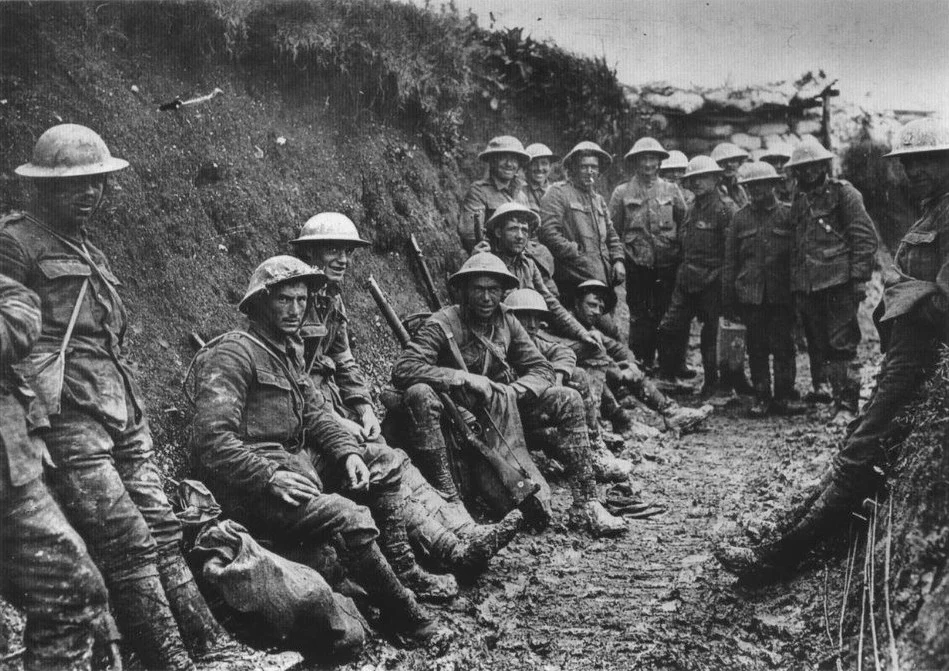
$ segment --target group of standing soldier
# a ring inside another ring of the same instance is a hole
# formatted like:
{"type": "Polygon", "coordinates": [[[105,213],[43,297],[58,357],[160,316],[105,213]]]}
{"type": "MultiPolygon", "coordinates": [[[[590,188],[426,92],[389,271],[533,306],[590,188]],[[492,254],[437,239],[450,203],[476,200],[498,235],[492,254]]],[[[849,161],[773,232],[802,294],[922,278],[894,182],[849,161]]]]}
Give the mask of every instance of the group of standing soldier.
{"type": "MultiPolygon", "coordinates": [[[[707,399],[753,390],[755,414],[795,412],[794,315],[799,313],[807,339],[815,399],[830,385],[834,408],[848,418],[858,411],[857,311],[873,266],[877,235],[855,188],[829,175],[833,155],[812,139],[754,161],[732,144],[689,160],[644,137],[623,157],[631,175],[607,200],[598,192],[599,175],[613,159],[594,142],[581,142],[563,157],[564,181],[548,184],[554,153],[502,135],[480,153],[489,171],[466,195],[458,233],[472,255],[448,282],[455,303],[422,319],[393,367],[392,384],[382,395],[388,416],[381,423],[351,345],[342,285],[357,248],[368,246],[347,216],[322,212],[306,222],[288,254],[271,257],[255,269],[239,307],[249,326],[217,337],[200,350],[188,374],[194,408],[191,443],[194,468],[228,516],[288,555],[327,551],[382,615],[376,624],[408,643],[428,643],[451,634],[420,601],[451,599],[459,590],[454,576],[475,574],[527,524],[542,530],[551,520],[550,489],[529,450],[540,450],[561,464],[573,498],[567,523],[598,538],[626,532],[623,511],[638,510],[636,501],[606,510],[597,483],[626,481],[632,465],[610,451],[602,420],[631,442],[644,435],[631,407],[653,413],[662,429],[678,435],[703,423],[712,407],[683,408],[649,378],[654,373],[667,382],[696,376],[684,363],[691,320],[702,321],[701,350],[707,399]],[[723,315],[747,326],[751,386],[740,369],[719,367],[715,332],[723,315]],[[617,338],[615,287],[624,283],[630,312],[629,348],[617,338]],[[500,521],[479,525],[466,508],[477,496],[500,521]]],[[[128,322],[117,279],[85,230],[105,197],[107,176],[126,167],[89,128],[64,123],[40,136],[31,161],[16,170],[35,187],[29,208],[6,218],[0,231],[0,479],[3,594],[27,613],[25,667],[88,669],[97,644],[116,662],[129,649],[149,668],[251,668],[281,661],[235,643],[215,619],[183,558],[181,526],[162,488],[143,402],[123,346],[128,322]]],[[[946,342],[949,283],[949,130],[926,120],[907,125],[894,150],[923,203],[924,215],[903,239],[895,258],[901,280],[886,290],[887,352],[875,395],[849,431],[833,467],[789,534],[761,547],[720,549],[719,559],[729,570],[758,575],[793,566],[814,540],[880,484],[886,457],[881,446],[894,415],[933,365],[937,343],[946,342]]]]}

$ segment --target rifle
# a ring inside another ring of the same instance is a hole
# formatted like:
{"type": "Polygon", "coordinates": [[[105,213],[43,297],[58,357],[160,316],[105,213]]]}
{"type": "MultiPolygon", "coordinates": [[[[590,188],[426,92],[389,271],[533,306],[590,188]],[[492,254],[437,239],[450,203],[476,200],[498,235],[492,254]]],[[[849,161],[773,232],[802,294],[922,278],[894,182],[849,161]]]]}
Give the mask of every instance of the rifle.
{"type": "Polygon", "coordinates": [[[430,309],[437,312],[442,306],[432,276],[426,262],[419,244],[415,235],[411,234],[410,238],[415,258],[420,270],[425,288],[430,309]]]}
{"type": "MultiPolygon", "coordinates": [[[[502,482],[507,493],[513,500],[515,506],[519,506],[532,496],[540,489],[540,485],[506,461],[481,438],[466,422],[458,406],[446,391],[437,393],[446,411],[452,429],[461,447],[476,452],[487,461],[502,482]]],[[[400,344],[404,348],[409,344],[411,337],[391,306],[386,299],[374,278],[370,276],[368,280],[369,291],[382,315],[400,344]]]]}

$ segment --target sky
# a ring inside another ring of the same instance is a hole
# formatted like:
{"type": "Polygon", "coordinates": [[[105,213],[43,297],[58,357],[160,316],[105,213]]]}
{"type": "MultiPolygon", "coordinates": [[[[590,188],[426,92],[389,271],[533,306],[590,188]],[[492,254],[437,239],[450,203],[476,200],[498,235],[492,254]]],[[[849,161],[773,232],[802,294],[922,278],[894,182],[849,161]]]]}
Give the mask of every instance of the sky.
{"type": "Polygon", "coordinates": [[[949,2],[926,0],[615,0],[455,0],[459,11],[474,10],[482,26],[490,27],[490,14],[494,15],[496,28],[523,26],[534,39],[550,39],[569,50],[585,55],[602,56],[616,71],[621,82],[632,85],[663,80],[681,86],[747,85],[794,79],[809,70],[823,69],[829,77],[838,79],[843,98],[869,109],[931,109],[949,117],[949,2]]]}

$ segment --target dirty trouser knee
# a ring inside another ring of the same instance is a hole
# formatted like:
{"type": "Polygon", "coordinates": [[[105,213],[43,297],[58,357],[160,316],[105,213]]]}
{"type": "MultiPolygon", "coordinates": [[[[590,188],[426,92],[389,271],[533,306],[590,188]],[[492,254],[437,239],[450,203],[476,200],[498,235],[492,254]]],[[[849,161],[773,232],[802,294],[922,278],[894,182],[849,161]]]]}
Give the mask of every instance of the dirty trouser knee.
{"type": "Polygon", "coordinates": [[[576,366],[570,374],[570,378],[565,385],[577,391],[583,403],[585,423],[592,443],[600,438],[600,428],[599,424],[600,414],[599,410],[600,394],[595,392],[591,378],[583,369],[576,366]]]}
{"type": "Polygon", "coordinates": [[[435,391],[428,385],[419,383],[411,386],[404,392],[403,403],[411,419],[408,429],[408,439],[412,452],[412,458],[429,481],[452,501],[460,498],[450,467],[448,449],[442,430],[441,418],[444,409],[441,401],[435,391]]]}
{"type": "Polygon", "coordinates": [[[912,313],[893,319],[889,345],[872,399],[861,413],[855,427],[834,459],[833,464],[835,482],[844,483],[866,477],[873,467],[886,464],[881,442],[895,429],[893,419],[919,394],[928,375],[934,370],[940,339],[937,329],[929,322],[919,318],[912,313]]]}
{"type": "Polygon", "coordinates": [[[157,467],[152,460],[151,439],[144,418],[136,422],[131,408],[129,425],[123,429],[107,427],[92,416],[64,401],[62,412],[51,418],[51,427],[44,437],[56,467],[50,474],[50,484],[62,505],[66,516],[87,543],[90,554],[105,578],[121,627],[132,634],[126,638],[149,665],[189,669],[190,664],[178,627],[158,578],[157,559],[158,539],[163,552],[177,552],[180,541],[180,526],[162,489],[157,467]]]}
{"type": "Polygon", "coordinates": [[[596,488],[593,471],[592,453],[584,417],[583,403],[578,392],[567,387],[550,387],[537,398],[523,398],[518,403],[524,428],[530,438],[537,440],[542,447],[563,463],[566,468],[575,505],[581,505],[596,498],[596,488]]]}
{"type": "Polygon", "coordinates": [[[108,615],[108,598],[102,577],[87,553],[84,543],[68,522],[40,478],[21,486],[0,489],[0,593],[26,613],[24,669],[89,669],[96,621],[108,615]]]}

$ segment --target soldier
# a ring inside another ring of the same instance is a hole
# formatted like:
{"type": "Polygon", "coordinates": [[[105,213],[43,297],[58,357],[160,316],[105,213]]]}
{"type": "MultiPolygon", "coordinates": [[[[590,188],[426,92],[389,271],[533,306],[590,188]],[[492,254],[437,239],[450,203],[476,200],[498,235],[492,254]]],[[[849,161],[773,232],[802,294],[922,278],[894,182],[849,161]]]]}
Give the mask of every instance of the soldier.
{"type": "Polygon", "coordinates": [[[737,181],[738,168],[749,159],[748,153],[734,144],[725,142],[716,145],[711,152],[711,159],[717,163],[722,170],[718,186],[722,194],[734,202],[739,209],[748,203],[748,195],[743,188],[737,181]]]}
{"type": "Polygon", "coordinates": [[[900,159],[915,195],[922,203],[922,215],[903,237],[894,259],[901,281],[885,289],[885,320],[892,323],[892,334],[873,396],[850,429],[841,449],[834,458],[832,467],[810,497],[791,517],[800,521],[775,541],[751,548],[725,546],[716,553],[725,568],[749,579],[773,579],[794,568],[823,535],[845,528],[847,515],[881,488],[888,458],[882,445],[896,427],[894,419],[917,397],[926,379],[935,369],[939,348],[949,342],[949,157],[949,127],[933,118],[909,122],[901,131],[892,151],[885,156],[900,159]]]}
{"type": "Polygon", "coordinates": [[[857,316],[858,307],[866,295],[865,284],[872,274],[877,238],[873,224],[864,207],[862,196],[850,183],[829,177],[829,171],[833,155],[815,140],[801,142],[785,167],[796,177],[797,188],[790,214],[793,233],[791,284],[802,319],[812,363],[812,376],[816,392],[825,372],[833,390],[834,410],[840,415],[834,420],[843,424],[852,420],[858,409],[860,386],[860,370],[856,355],[861,336],[857,316]]]}
{"type": "MultiPolygon", "coordinates": [[[[527,454],[509,443],[522,443],[526,434],[541,441],[566,468],[574,500],[570,513],[571,523],[595,536],[618,535],[628,530],[623,520],[610,515],[598,501],[582,401],[575,390],[554,386],[555,374],[549,362],[544,359],[516,318],[500,305],[505,291],[517,288],[518,280],[495,255],[485,253],[472,256],[448,281],[461,303],[438,311],[421,326],[393,368],[393,383],[405,392],[404,400],[421,435],[416,445],[421,450],[443,455],[441,471],[447,470],[447,451],[440,427],[442,404],[435,391],[450,392],[461,406],[474,410],[485,409],[513,460],[527,454]]],[[[439,483],[447,478],[436,474],[430,478],[439,483]]],[[[518,464],[527,471],[536,470],[532,465],[518,464]]]]}
{"type": "Polygon", "coordinates": [[[747,348],[755,399],[751,412],[753,416],[762,417],[770,412],[783,415],[800,413],[805,409],[794,400],[794,383],[796,375],[794,336],[794,313],[792,307],[790,284],[791,231],[789,221],[790,206],[777,200],[775,190],[783,180],[771,165],[761,162],[749,162],[740,167],[738,183],[748,190],[750,203],[736,213],[728,232],[723,270],[723,313],[729,320],[741,320],[747,327],[747,348]],[[771,388],[770,358],[774,356],[774,394],[771,388]]]}
{"type": "Polygon", "coordinates": [[[761,151],[759,160],[772,165],[780,176],[782,176],[782,180],[775,188],[777,198],[781,201],[790,204],[793,196],[794,181],[793,178],[784,168],[786,164],[790,159],[792,151],[789,145],[782,143],[775,143],[761,151]]]}
{"type": "Polygon", "coordinates": [[[42,409],[13,366],[28,354],[41,332],[40,298],[18,283],[0,274],[0,577],[0,594],[26,613],[24,669],[90,669],[96,623],[108,617],[108,598],[102,576],[89,557],[83,541],[69,524],[43,482],[43,457],[46,447],[34,431],[46,423],[42,409]]]}
{"type": "MultiPolygon", "coordinates": [[[[681,434],[698,427],[712,412],[711,406],[703,406],[697,409],[682,407],[672,399],[660,392],[644,373],[632,352],[620,342],[604,335],[602,339],[603,348],[597,351],[581,343],[570,343],[577,355],[579,363],[594,378],[600,377],[595,371],[602,371],[609,388],[620,398],[631,395],[640,400],[645,406],[659,414],[663,419],[666,429],[681,434]]],[[[615,291],[596,280],[589,280],[578,287],[574,313],[581,324],[588,325],[595,323],[599,315],[608,310],[616,301],[615,291]]],[[[613,414],[614,425],[619,421],[621,432],[626,421],[613,414]]]]}
{"type": "MultiPolygon", "coordinates": [[[[669,305],[675,283],[676,272],[681,256],[680,231],[687,214],[687,207],[679,187],[658,177],[659,166],[669,155],[655,139],[646,137],[637,140],[625,157],[626,165],[632,168],[632,177],[613,191],[609,204],[612,223],[625,246],[626,268],[626,296],[629,307],[629,346],[644,367],[651,370],[655,362],[658,324],[669,305]]],[[[675,372],[678,376],[689,377],[691,372],[683,367],[675,372]]]]}
{"type": "MultiPolygon", "coordinates": [[[[556,260],[554,277],[564,303],[572,304],[576,286],[587,279],[597,279],[611,286],[622,283],[626,276],[623,245],[610,220],[607,204],[596,188],[600,172],[612,162],[610,155],[593,142],[580,142],[564,157],[563,164],[567,174],[566,181],[551,186],[541,202],[541,225],[538,238],[551,252],[556,260]]],[[[610,320],[597,325],[607,334],[617,335],[616,327],[610,320]]]]}
{"type": "Polygon", "coordinates": [[[31,180],[36,192],[28,211],[9,220],[0,234],[0,271],[35,291],[41,299],[43,330],[32,357],[35,362],[63,350],[65,384],[50,385],[46,371],[56,371],[58,366],[31,366],[30,381],[36,385],[51,417],[45,440],[55,468],[49,472],[49,483],[70,521],[83,537],[108,586],[112,605],[128,640],[146,666],[167,669],[194,669],[193,659],[236,663],[248,653],[227,636],[208,609],[180,552],[181,528],[162,489],[161,474],[153,458],[152,440],[140,392],[129,367],[123,346],[128,317],[117,289],[120,285],[103,255],[87,238],[86,228],[102,202],[108,174],[127,167],[127,161],[112,157],[102,138],[86,127],[63,123],[48,130],[37,140],[31,162],[17,167],[16,174],[31,180]]]}
{"type": "Polygon", "coordinates": [[[690,324],[694,316],[702,320],[701,349],[704,372],[703,394],[711,398],[713,403],[726,403],[728,390],[724,388],[719,376],[716,346],[718,323],[721,307],[721,268],[724,261],[725,237],[737,206],[717,187],[723,170],[709,156],[696,156],[691,159],[684,178],[687,187],[695,193],[696,200],[682,235],[683,259],[678,271],[675,287],[669,308],[663,317],[659,329],[659,358],[660,374],[673,379],[677,372],[675,368],[682,359],[682,350],[686,346],[690,324]]]}
{"type": "MultiPolygon", "coordinates": [[[[329,282],[313,295],[306,321],[301,329],[304,346],[304,365],[314,386],[323,396],[333,417],[361,444],[374,443],[384,446],[379,421],[374,411],[366,379],[351,350],[347,312],[342,297],[342,283],[358,248],[367,247],[370,243],[360,238],[354,223],[342,213],[326,212],[311,217],[303,226],[299,237],[291,242],[297,256],[324,273],[329,282]]],[[[429,484],[402,450],[395,450],[400,462],[404,494],[408,500],[404,514],[410,537],[428,549],[427,554],[440,563],[456,571],[482,570],[489,559],[513,539],[522,523],[521,511],[512,511],[497,525],[477,525],[456,496],[444,498],[429,484]]],[[[434,594],[446,595],[457,592],[457,587],[445,580],[450,576],[432,576],[429,580],[434,594]]],[[[414,590],[428,591],[413,578],[408,583],[414,590]]],[[[396,564],[396,569],[405,584],[405,579],[396,564]]]]}
{"type": "MultiPolygon", "coordinates": [[[[540,203],[549,186],[549,176],[552,164],[558,157],[545,145],[540,143],[535,143],[528,146],[525,151],[531,156],[530,163],[525,171],[527,179],[525,192],[528,198],[529,207],[540,216],[540,203]]],[[[537,238],[537,228],[535,227],[526,252],[535,262],[540,270],[547,286],[553,294],[557,295],[559,291],[553,278],[555,264],[553,255],[537,238]]]]}
{"type": "Polygon", "coordinates": [[[549,361],[555,372],[555,385],[568,386],[580,393],[586,412],[586,420],[593,458],[594,475],[599,482],[623,482],[628,480],[633,468],[631,461],[615,457],[606,446],[600,427],[600,409],[602,392],[584,370],[577,366],[577,355],[564,340],[546,332],[544,328],[550,319],[551,313],[542,295],[531,288],[520,288],[509,293],[502,303],[515,315],[543,356],[549,361]]]}
{"type": "Polygon", "coordinates": [[[524,192],[518,173],[526,167],[531,158],[517,138],[510,136],[498,136],[489,141],[486,148],[477,157],[488,165],[488,176],[473,183],[464,197],[459,232],[464,249],[470,253],[477,247],[477,251],[489,251],[488,245],[479,237],[484,235],[484,223],[502,203],[516,202],[529,207],[528,195],[524,192]]]}
{"type": "MultiPolygon", "coordinates": [[[[195,467],[227,515],[264,537],[291,545],[333,544],[338,557],[353,578],[383,610],[390,626],[415,642],[427,642],[444,634],[431,615],[418,604],[415,597],[399,580],[428,591],[433,587],[415,564],[405,531],[398,456],[385,446],[370,442],[359,445],[332,415],[331,407],[313,386],[303,366],[303,343],[299,333],[311,294],[325,282],[325,275],[292,256],[275,256],[258,265],[238,308],[249,316],[249,330],[228,333],[211,342],[197,355],[193,367],[195,383],[192,448],[195,467]],[[376,541],[389,552],[391,567],[376,541]],[[350,498],[358,498],[373,509],[358,505],[350,498]]],[[[365,423],[358,424],[360,431],[370,432],[365,423]]]]}
{"type": "Polygon", "coordinates": [[[691,209],[694,202],[694,194],[690,191],[681,185],[681,179],[685,172],[688,165],[688,159],[683,152],[676,150],[670,150],[668,158],[662,161],[660,165],[659,176],[663,179],[674,184],[679,187],[686,203],[687,209],[691,209]]]}

